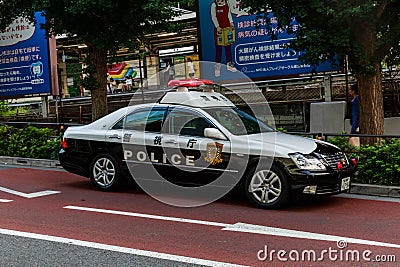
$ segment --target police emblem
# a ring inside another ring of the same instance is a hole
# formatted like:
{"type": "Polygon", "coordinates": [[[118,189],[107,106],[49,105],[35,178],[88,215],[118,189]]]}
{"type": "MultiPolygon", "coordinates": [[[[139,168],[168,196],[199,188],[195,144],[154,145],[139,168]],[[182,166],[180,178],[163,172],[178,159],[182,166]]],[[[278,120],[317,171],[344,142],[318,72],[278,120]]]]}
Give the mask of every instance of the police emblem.
{"type": "Polygon", "coordinates": [[[130,142],[132,134],[125,133],[123,137],[123,142],[130,142]]]}
{"type": "Polygon", "coordinates": [[[205,161],[210,163],[211,165],[215,165],[222,162],[222,152],[223,144],[221,144],[217,142],[213,143],[208,143],[207,145],[206,152],[206,156],[204,159],[205,161]]]}

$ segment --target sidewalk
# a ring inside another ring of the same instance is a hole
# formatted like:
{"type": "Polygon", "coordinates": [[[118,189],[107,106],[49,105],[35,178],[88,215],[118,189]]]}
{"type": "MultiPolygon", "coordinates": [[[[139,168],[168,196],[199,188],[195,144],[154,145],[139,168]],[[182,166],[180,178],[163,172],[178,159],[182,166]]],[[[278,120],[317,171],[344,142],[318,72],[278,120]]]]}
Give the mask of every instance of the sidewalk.
{"type": "MultiPolygon", "coordinates": [[[[383,186],[379,185],[363,184],[353,183],[350,190],[350,194],[375,196],[380,197],[400,198],[400,186],[383,186]]],[[[0,165],[6,165],[23,166],[34,167],[53,168],[62,169],[59,161],[57,160],[38,159],[24,158],[14,157],[0,156],[0,165]]]]}
{"type": "Polygon", "coordinates": [[[0,165],[17,165],[33,167],[57,168],[62,168],[59,161],[57,160],[40,159],[22,158],[16,157],[0,156],[0,165]]]}

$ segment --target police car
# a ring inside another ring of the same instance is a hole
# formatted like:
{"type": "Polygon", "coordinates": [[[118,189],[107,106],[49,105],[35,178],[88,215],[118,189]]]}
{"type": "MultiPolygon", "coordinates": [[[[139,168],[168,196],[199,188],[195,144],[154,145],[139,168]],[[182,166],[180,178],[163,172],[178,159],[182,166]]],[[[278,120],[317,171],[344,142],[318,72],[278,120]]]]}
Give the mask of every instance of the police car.
{"type": "Polygon", "coordinates": [[[180,85],[176,91],[166,93],[157,103],[136,105],[122,108],[88,125],[69,127],[64,134],[59,158],[61,164],[65,170],[91,179],[94,186],[103,191],[117,190],[124,178],[139,180],[142,175],[153,181],[157,180],[166,184],[171,183],[179,186],[193,188],[210,184],[222,187],[239,187],[251,203],[260,208],[279,208],[288,203],[289,198],[294,191],[299,191],[305,194],[324,195],[338,194],[349,189],[351,177],[355,170],[356,163],[354,159],[350,159],[334,145],[321,141],[282,133],[239,109],[223,95],[212,90],[192,91],[180,85]],[[224,181],[215,184],[222,176],[224,181]]]}

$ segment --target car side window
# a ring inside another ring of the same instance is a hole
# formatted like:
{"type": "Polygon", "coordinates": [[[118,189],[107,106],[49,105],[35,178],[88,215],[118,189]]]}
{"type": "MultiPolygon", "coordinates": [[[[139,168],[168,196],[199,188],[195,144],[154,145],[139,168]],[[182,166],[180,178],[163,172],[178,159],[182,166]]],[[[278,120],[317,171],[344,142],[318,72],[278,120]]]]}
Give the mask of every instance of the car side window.
{"type": "Polygon", "coordinates": [[[150,110],[141,110],[128,115],[123,119],[114,125],[113,129],[122,129],[131,130],[144,131],[157,132],[161,132],[161,129],[164,117],[165,109],[154,109],[150,110]]]}
{"type": "Polygon", "coordinates": [[[186,111],[180,110],[173,110],[168,114],[167,121],[168,125],[170,134],[185,135],[201,137],[204,137],[204,128],[215,128],[207,119],[203,117],[198,114],[186,111]]]}
{"type": "Polygon", "coordinates": [[[115,125],[114,123],[114,125],[111,129],[115,130],[119,130],[123,129],[124,123],[125,118],[120,119],[115,125]]]}

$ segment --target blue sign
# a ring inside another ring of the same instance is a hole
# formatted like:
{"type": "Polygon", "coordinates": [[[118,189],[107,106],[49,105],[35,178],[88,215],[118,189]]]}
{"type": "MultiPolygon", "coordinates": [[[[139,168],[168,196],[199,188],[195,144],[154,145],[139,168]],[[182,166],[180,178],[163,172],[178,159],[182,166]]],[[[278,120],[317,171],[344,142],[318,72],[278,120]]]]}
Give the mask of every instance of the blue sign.
{"type": "Polygon", "coordinates": [[[40,29],[40,23],[45,23],[45,19],[38,11],[35,16],[37,22],[36,26],[27,19],[22,17],[15,19],[11,25],[4,31],[0,35],[0,97],[8,98],[26,95],[45,95],[50,94],[50,80],[48,46],[48,40],[45,34],[45,30],[40,29]]]}
{"type": "MultiPolygon", "coordinates": [[[[286,76],[298,76],[304,74],[309,74],[313,72],[313,66],[300,63],[298,59],[302,52],[286,49],[285,46],[294,39],[294,34],[289,35],[285,29],[279,28],[277,18],[272,15],[266,18],[258,19],[256,15],[248,14],[240,8],[240,1],[236,0],[200,0],[199,5],[200,37],[201,45],[201,61],[215,62],[215,68],[202,68],[202,77],[216,81],[221,80],[232,80],[237,78],[235,72],[239,71],[243,73],[251,79],[268,79],[286,76]],[[268,29],[272,30],[276,35],[277,38],[272,39],[268,33],[268,29]]],[[[322,63],[316,67],[316,72],[331,72],[338,71],[339,67],[334,67],[328,63],[322,63]]],[[[293,18],[292,24],[288,25],[293,31],[297,31],[300,26],[293,18]]]]}

